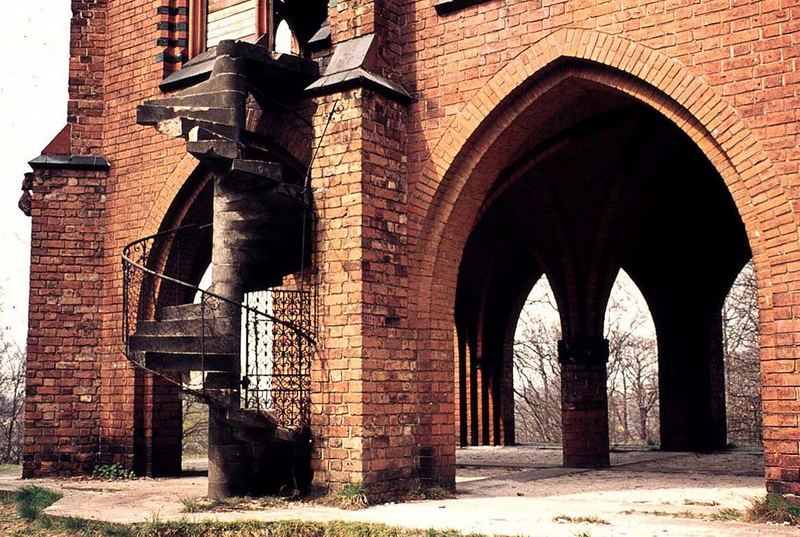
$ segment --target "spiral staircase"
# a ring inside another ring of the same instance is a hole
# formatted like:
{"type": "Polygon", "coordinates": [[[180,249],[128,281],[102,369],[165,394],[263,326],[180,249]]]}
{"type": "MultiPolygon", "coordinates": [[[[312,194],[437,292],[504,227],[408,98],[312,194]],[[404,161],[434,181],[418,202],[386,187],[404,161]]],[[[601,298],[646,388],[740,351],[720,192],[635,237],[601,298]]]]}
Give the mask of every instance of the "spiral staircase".
{"type": "Polygon", "coordinates": [[[310,363],[314,345],[311,298],[307,290],[279,290],[284,276],[300,271],[308,260],[312,210],[309,189],[301,181],[288,179],[281,165],[265,153],[251,151],[244,142],[247,99],[256,93],[281,92],[284,98],[316,77],[316,63],[271,52],[251,43],[225,41],[184,67],[182,80],[164,81],[186,86],[169,97],[146,102],[137,109],[137,123],[154,126],[159,132],[186,139],[188,151],[213,175],[213,222],[205,225],[187,225],[138,240],[126,246],[122,254],[124,285],[124,335],[127,358],[139,367],[209,405],[209,495],[220,497],[303,491],[311,482],[310,389],[310,363]],[[211,237],[211,286],[205,291],[181,275],[181,245],[195,245],[211,237]],[[275,85],[269,73],[280,73],[281,85],[275,85]]]}

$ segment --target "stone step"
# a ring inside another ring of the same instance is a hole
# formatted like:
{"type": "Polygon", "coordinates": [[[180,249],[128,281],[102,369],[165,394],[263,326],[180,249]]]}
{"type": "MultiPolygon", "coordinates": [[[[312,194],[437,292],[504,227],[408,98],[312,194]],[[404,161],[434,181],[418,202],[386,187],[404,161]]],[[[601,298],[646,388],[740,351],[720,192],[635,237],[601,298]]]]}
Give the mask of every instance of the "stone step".
{"type": "Polygon", "coordinates": [[[221,336],[235,334],[238,330],[238,324],[231,319],[221,317],[217,318],[208,316],[210,312],[207,312],[204,320],[199,317],[194,319],[145,320],[138,323],[135,335],[148,336],[165,336],[169,337],[180,336],[198,336],[202,333],[207,337],[221,336]]]}
{"type": "Polygon", "coordinates": [[[224,336],[202,337],[198,335],[190,336],[177,336],[137,335],[130,336],[129,347],[132,352],[158,353],[165,354],[196,354],[200,353],[221,354],[234,354],[238,352],[238,337],[224,336]]]}
{"type": "Polygon", "coordinates": [[[240,358],[238,354],[176,354],[154,353],[145,353],[144,364],[150,370],[162,372],[182,372],[186,373],[194,371],[202,371],[229,372],[236,369],[237,363],[240,358]]]}
{"type": "Polygon", "coordinates": [[[230,173],[245,180],[239,182],[236,186],[236,190],[241,191],[250,191],[262,188],[269,189],[275,188],[279,184],[283,182],[283,168],[282,164],[274,162],[262,160],[236,159],[231,164],[230,173]]]}
{"type": "Polygon", "coordinates": [[[203,388],[209,390],[233,390],[241,388],[241,377],[237,374],[230,372],[208,372],[205,376],[203,388]]]}
{"type": "Polygon", "coordinates": [[[181,320],[199,320],[202,318],[214,318],[217,311],[208,305],[203,306],[201,303],[191,303],[164,307],[159,310],[159,316],[161,321],[181,320]]]}
{"type": "Polygon", "coordinates": [[[274,410],[263,410],[228,408],[221,417],[235,430],[234,434],[238,439],[255,445],[262,446],[272,442],[290,443],[298,441],[298,431],[284,427],[278,426],[277,415],[274,410]]]}
{"type": "Polygon", "coordinates": [[[277,415],[274,411],[268,410],[262,410],[235,408],[227,408],[222,417],[228,422],[242,428],[277,428],[277,415]]]}
{"type": "Polygon", "coordinates": [[[242,220],[256,219],[267,211],[273,218],[277,216],[290,217],[301,214],[304,204],[299,190],[293,185],[284,185],[267,192],[262,192],[254,196],[230,200],[226,205],[226,210],[239,212],[242,220]]]}
{"type": "Polygon", "coordinates": [[[239,113],[235,108],[227,107],[210,107],[204,108],[200,106],[189,108],[182,106],[162,105],[157,101],[149,101],[137,107],[137,123],[141,125],[157,126],[167,121],[183,118],[227,125],[237,125],[239,118],[239,113]]]}
{"type": "Polygon", "coordinates": [[[238,157],[241,151],[241,147],[239,143],[231,140],[218,139],[216,140],[205,140],[188,142],[186,151],[201,160],[208,158],[213,159],[233,159],[238,157]]]}

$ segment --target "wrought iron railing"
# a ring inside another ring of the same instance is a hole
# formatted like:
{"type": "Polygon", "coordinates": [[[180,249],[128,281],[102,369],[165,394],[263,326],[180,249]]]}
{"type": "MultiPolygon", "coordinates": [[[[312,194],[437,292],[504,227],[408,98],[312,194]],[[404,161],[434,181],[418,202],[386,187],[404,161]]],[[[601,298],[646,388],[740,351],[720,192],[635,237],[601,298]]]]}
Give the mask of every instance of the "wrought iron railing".
{"type": "Polygon", "coordinates": [[[246,294],[243,304],[184,281],[194,268],[187,260],[196,259],[210,237],[210,226],[190,225],[166,231],[134,241],[124,248],[122,256],[123,282],[123,332],[126,356],[135,365],[172,383],[208,404],[256,411],[271,416],[279,426],[292,429],[306,429],[310,424],[310,367],[315,345],[310,292],[303,290],[272,289],[246,294]],[[200,360],[188,366],[167,350],[147,353],[133,348],[133,337],[172,337],[184,359],[200,360]],[[177,316],[168,324],[163,317],[171,306],[192,309],[187,318],[177,316]]]}

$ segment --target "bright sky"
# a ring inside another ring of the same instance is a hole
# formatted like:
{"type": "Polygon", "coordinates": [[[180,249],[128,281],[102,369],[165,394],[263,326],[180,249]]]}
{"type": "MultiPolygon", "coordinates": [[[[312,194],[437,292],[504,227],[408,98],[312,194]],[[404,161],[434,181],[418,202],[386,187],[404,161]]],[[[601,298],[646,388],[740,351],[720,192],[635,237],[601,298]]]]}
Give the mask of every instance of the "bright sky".
{"type": "Polygon", "coordinates": [[[0,19],[0,292],[4,295],[0,308],[0,327],[9,328],[14,339],[23,347],[26,337],[29,260],[30,254],[30,219],[24,216],[17,207],[23,174],[31,168],[26,163],[37,155],[66,123],[70,0],[26,0],[25,2],[3,3],[3,15],[0,19]]]}

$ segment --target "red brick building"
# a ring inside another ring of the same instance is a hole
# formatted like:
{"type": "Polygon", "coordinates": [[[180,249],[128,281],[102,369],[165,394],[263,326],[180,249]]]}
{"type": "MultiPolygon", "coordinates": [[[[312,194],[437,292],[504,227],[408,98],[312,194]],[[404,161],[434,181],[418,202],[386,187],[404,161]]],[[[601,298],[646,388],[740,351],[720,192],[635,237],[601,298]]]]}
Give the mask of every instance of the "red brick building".
{"type": "Polygon", "coordinates": [[[623,267],[645,295],[658,331],[663,449],[707,451],[725,446],[725,415],[719,314],[725,295],[742,266],[753,257],[759,288],[766,479],[769,490],[800,493],[800,274],[799,211],[800,6],[790,1],[391,0],[310,2],[297,0],[73,0],[67,127],[32,165],[32,255],[24,466],[25,476],[72,475],[115,461],[156,476],[180,469],[180,389],[192,391],[211,405],[211,492],[235,493],[248,472],[268,480],[270,457],[292,457],[293,478],[309,456],[319,484],[361,482],[377,494],[428,479],[453,485],[456,445],[514,443],[510,342],[523,300],[541,274],[547,274],[558,302],[564,338],[560,343],[565,465],[598,466],[609,464],[603,312],[616,274],[623,267]],[[262,335],[262,373],[240,356],[257,332],[262,335]],[[210,291],[196,291],[208,263],[214,268],[210,291]]]}

